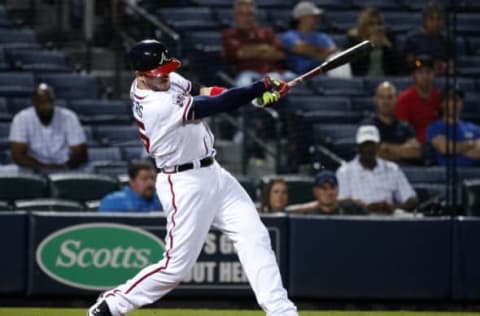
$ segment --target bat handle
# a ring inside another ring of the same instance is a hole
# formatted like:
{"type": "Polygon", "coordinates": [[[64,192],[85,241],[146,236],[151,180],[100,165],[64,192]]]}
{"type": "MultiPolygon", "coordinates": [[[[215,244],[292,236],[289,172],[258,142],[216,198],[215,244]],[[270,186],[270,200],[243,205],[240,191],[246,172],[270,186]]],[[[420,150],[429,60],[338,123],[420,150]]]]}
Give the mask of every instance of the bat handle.
{"type": "Polygon", "coordinates": [[[303,78],[302,77],[298,77],[288,82],[287,84],[289,88],[293,88],[294,87],[303,81],[303,78]]]}

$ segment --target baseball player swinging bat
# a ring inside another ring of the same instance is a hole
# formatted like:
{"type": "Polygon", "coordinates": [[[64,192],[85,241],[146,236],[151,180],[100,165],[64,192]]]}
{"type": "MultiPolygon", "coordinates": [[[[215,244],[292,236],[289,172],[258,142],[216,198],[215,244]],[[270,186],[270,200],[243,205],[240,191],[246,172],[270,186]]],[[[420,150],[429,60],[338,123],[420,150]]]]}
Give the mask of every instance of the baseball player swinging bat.
{"type": "MultiPolygon", "coordinates": [[[[374,47],[374,46],[370,41],[366,40],[354,46],[353,46],[330,59],[324,62],[319,66],[299,76],[292,80],[287,83],[289,89],[293,88],[302,82],[310,79],[316,76],[338,67],[350,62],[361,56],[370,52],[374,47]]],[[[259,107],[263,107],[262,104],[261,99],[258,98],[251,101],[252,105],[259,107]]],[[[277,98],[281,98],[279,94],[277,98]]]]}

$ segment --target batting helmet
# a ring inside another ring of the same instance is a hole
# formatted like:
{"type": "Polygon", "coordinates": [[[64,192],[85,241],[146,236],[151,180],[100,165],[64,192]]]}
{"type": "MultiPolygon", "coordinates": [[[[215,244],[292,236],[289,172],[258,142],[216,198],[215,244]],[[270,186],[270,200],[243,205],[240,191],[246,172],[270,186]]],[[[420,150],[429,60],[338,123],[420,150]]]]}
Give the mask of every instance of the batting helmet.
{"type": "Polygon", "coordinates": [[[139,71],[150,77],[154,77],[174,71],[181,66],[181,62],[177,59],[169,56],[167,48],[163,44],[156,40],[144,40],[135,44],[129,52],[128,57],[131,65],[134,70],[139,71]]]}

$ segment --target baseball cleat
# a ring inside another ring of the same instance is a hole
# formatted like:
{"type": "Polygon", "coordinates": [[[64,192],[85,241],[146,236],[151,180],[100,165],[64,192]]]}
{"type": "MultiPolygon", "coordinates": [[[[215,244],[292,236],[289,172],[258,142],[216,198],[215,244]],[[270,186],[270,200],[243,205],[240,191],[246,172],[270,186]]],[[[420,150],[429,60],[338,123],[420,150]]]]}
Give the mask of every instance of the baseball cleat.
{"type": "Polygon", "coordinates": [[[88,311],[87,316],[112,316],[112,315],[107,304],[105,300],[102,300],[92,305],[88,311]]]}

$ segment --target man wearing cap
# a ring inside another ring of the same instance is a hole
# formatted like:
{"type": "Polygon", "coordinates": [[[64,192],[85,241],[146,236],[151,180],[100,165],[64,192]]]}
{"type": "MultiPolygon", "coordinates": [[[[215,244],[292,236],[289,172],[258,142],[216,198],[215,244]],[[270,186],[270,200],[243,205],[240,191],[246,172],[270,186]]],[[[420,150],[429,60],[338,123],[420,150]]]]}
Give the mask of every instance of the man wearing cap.
{"type": "Polygon", "coordinates": [[[295,6],[292,13],[292,20],[295,28],[284,33],[281,37],[283,45],[288,54],[287,57],[287,64],[290,70],[298,74],[304,73],[319,65],[337,50],[335,43],[327,34],[317,31],[321,15],[323,11],[310,1],[302,1],[295,6]]]}
{"type": "Polygon", "coordinates": [[[455,160],[455,164],[460,167],[468,167],[478,165],[480,158],[480,127],[472,123],[461,120],[460,116],[463,109],[463,104],[464,92],[457,88],[442,96],[443,118],[432,123],[427,128],[427,142],[431,143],[435,151],[436,160],[439,165],[447,165],[449,160],[448,154],[450,153],[455,160]]]}
{"type": "Polygon", "coordinates": [[[394,112],[397,96],[396,88],[390,81],[384,81],[377,86],[373,99],[376,109],[376,113],[362,121],[361,125],[375,125],[378,129],[380,133],[381,139],[379,150],[379,156],[384,159],[388,160],[405,162],[409,163],[414,162],[419,162],[422,154],[421,146],[415,137],[415,133],[411,125],[406,122],[401,121],[397,119],[394,112]]]}
{"type": "Polygon", "coordinates": [[[356,136],[356,142],[358,146],[358,155],[351,161],[341,166],[337,171],[337,175],[339,186],[339,199],[353,201],[364,206],[372,213],[391,214],[397,209],[409,211],[413,210],[417,204],[417,199],[416,194],[406,178],[404,174],[396,163],[378,158],[378,153],[380,138],[378,129],[372,125],[365,125],[358,128],[356,136]]]}
{"type": "Polygon", "coordinates": [[[363,206],[349,201],[338,201],[338,183],[337,178],[334,172],[327,170],[321,170],[315,177],[313,192],[313,194],[317,200],[307,203],[292,205],[287,207],[287,212],[297,214],[313,214],[336,215],[351,215],[366,214],[367,212],[363,206]]]}
{"type": "Polygon", "coordinates": [[[411,124],[415,130],[418,141],[423,144],[425,141],[425,134],[427,125],[440,117],[441,109],[440,103],[441,97],[441,92],[434,84],[435,76],[433,60],[427,56],[420,56],[414,60],[410,66],[412,70],[413,85],[400,93],[397,101],[395,113],[398,119],[405,121],[411,124]]]}

